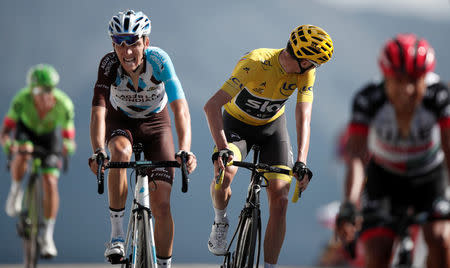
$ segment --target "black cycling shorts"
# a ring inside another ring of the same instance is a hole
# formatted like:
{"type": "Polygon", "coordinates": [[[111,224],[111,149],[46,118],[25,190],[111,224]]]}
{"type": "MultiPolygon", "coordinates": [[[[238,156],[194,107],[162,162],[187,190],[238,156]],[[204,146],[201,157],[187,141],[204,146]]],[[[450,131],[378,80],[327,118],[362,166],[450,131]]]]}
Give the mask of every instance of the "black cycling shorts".
{"type": "MultiPolygon", "coordinates": [[[[417,176],[403,176],[387,171],[371,160],[367,168],[367,181],[364,190],[362,202],[363,208],[363,217],[369,218],[382,212],[380,210],[388,210],[390,215],[399,215],[409,208],[413,209],[414,213],[423,212],[429,212],[433,207],[433,203],[438,199],[445,197],[445,192],[448,182],[444,164],[442,164],[425,174],[417,176]]],[[[392,227],[388,229],[395,229],[395,226],[387,226],[383,220],[378,221],[374,220],[367,220],[363,222],[362,232],[366,231],[372,228],[383,227],[392,227]]]]}
{"type": "MultiPolygon", "coordinates": [[[[56,129],[51,132],[42,135],[38,135],[26,126],[23,122],[19,120],[16,125],[14,140],[20,143],[31,142],[34,146],[38,146],[49,152],[60,152],[62,144],[60,136],[58,134],[56,129]]],[[[57,169],[61,169],[61,158],[60,154],[49,153],[43,160],[42,167],[44,170],[53,168],[57,169]]]]}
{"type": "MultiPolygon", "coordinates": [[[[155,161],[175,161],[175,151],[171,126],[171,122],[167,105],[161,112],[153,114],[147,118],[143,119],[135,119],[127,117],[121,113],[108,111],[106,119],[106,139],[108,143],[114,136],[123,136],[130,140],[131,144],[136,143],[142,143],[144,148],[144,155],[146,160],[155,161]]],[[[147,173],[150,179],[165,181],[172,185],[174,176],[174,168],[164,168],[148,169],[147,173]]]]}
{"type": "MultiPolygon", "coordinates": [[[[227,111],[223,111],[223,121],[225,134],[229,144],[233,144],[235,146],[230,146],[233,151],[235,151],[233,147],[239,150],[239,152],[234,152],[235,156],[240,153],[240,160],[245,158],[254,144],[260,145],[260,162],[271,166],[275,166],[291,168],[293,167],[293,156],[289,137],[286,124],[286,118],[284,114],[275,120],[265,125],[257,126],[249,125],[233,117],[227,111]]],[[[291,177],[283,174],[268,173],[268,178],[274,178],[286,180],[290,182],[291,177]]]]}

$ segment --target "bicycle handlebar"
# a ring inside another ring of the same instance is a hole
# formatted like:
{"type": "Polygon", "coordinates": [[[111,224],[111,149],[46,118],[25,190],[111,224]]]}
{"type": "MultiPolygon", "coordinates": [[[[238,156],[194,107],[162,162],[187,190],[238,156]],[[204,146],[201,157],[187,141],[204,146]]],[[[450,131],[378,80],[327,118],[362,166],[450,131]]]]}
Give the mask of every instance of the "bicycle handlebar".
{"type": "MultiPolygon", "coordinates": [[[[104,166],[104,169],[119,168],[131,168],[135,169],[142,168],[149,168],[172,167],[181,168],[182,178],[182,192],[185,193],[188,191],[188,184],[189,180],[186,165],[187,157],[187,153],[183,154],[183,152],[180,156],[182,162],[181,166],[177,161],[141,161],[119,162],[110,162],[104,166]]],[[[97,158],[97,163],[99,166],[97,174],[98,187],[98,193],[101,194],[103,193],[104,183],[104,172],[102,168],[104,161],[104,156],[97,158]],[[103,159],[98,160],[102,157],[103,159]]]]}
{"type": "Polygon", "coordinates": [[[405,214],[390,214],[379,213],[363,214],[364,220],[369,221],[383,220],[387,225],[401,222],[401,228],[416,224],[422,225],[428,222],[438,220],[450,220],[450,201],[443,199],[438,201],[436,207],[429,211],[424,211],[416,213],[412,213],[411,215],[405,214]],[[441,204],[440,207],[437,205],[441,204]]]}
{"type": "Polygon", "coordinates": [[[232,165],[246,168],[250,170],[263,170],[263,172],[259,171],[259,172],[263,173],[267,173],[269,172],[274,173],[278,173],[287,175],[292,176],[294,174],[292,170],[285,169],[277,167],[269,166],[271,165],[261,163],[255,164],[247,162],[237,161],[231,161],[228,165],[232,165]]]}
{"type": "Polygon", "coordinates": [[[97,184],[98,188],[97,190],[98,194],[103,194],[104,192],[104,173],[102,170],[103,164],[105,160],[105,156],[101,153],[99,153],[98,155],[97,153],[96,161],[98,166],[97,169],[97,184]]]}
{"type": "Polygon", "coordinates": [[[188,154],[186,151],[182,151],[179,156],[180,156],[181,160],[181,164],[182,182],[182,192],[185,193],[188,191],[188,185],[189,181],[187,168],[186,165],[188,154]]]}
{"type": "MultiPolygon", "coordinates": [[[[247,168],[247,169],[261,173],[275,173],[284,174],[290,176],[295,176],[293,170],[276,167],[271,166],[267,164],[261,163],[256,164],[248,162],[237,161],[233,161],[227,162],[226,159],[222,159],[223,162],[226,163],[226,166],[234,165],[234,166],[247,168]]],[[[217,190],[222,187],[223,179],[225,174],[224,170],[220,170],[218,175],[216,179],[215,189],[217,190]]],[[[301,192],[298,185],[299,181],[297,180],[293,197],[291,202],[296,203],[301,196],[301,192]]]]}
{"type": "Polygon", "coordinates": [[[25,150],[19,150],[14,153],[11,153],[11,152],[7,154],[7,161],[6,168],[9,172],[10,168],[12,159],[14,154],[28,155],[32,155],[32,157],[40,157],[41,159],[46,156],[50,154],[57,155],[62,157],[62,169],[63,173],[67,173],[69,165],[68,156],[64,154],[60,151],[50,151],[43,148],[39,146],[33,146],[33,151],[30,152],[25,150]]]}
{"type": "Polygon", "coordinates": [[[169,167],[180,167],[180,166],[177,161],[159,161],[155,162],[151,161],[132,161],[128,162],[109,162],[105,167],[105,169],[118,168],[131,168],[135,169],[140,168],[148,168],[169,167]]]}

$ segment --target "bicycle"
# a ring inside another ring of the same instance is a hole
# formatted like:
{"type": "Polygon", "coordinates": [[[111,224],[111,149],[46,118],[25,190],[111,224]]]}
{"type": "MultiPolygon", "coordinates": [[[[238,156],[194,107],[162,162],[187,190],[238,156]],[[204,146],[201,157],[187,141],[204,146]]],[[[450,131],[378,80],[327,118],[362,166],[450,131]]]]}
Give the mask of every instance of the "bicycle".
{"type": "MultiPolygon", "coordinates": [[[[16,153],[26,155],[31,154],[31,170],[29,174],[24,194],[22,200],[22,208],[19,214],[16,229],[19,236],[23,239],[24,258],[25,268],[32,268],[36,267],[39,258],[49,258],[46,256],[41,256],[39,252],[40,248],[38,238],[40,230],[43,225],[43,216],[42,201],[43,197],[42,178],[42,162],[49,154],[58,155],[62,155],[60,152],[51,152],[41,147],[34,145],[33,148],[33,152],[23,151],[19,151],[16,153]]],[[[63,172],[67,172],[67,157],[63,156],[63,172]]],[[[10,163],[12,159],[12,155],[9,153],[7,163],[7,169],[10,170],[10,163]]]]}
{"type": "MultiPolygon", "coordinates": [[[[258,267],[261,250],[261,222],[260,199],[260,194],[261,188],[268,186],[268,180],[263,173],[278,173],[293,176],[293,171],[291,170],[270,166],[259,162],[260,147],[257,145],[252,145],[253,155],[253,163],[248,162],[236,161],[226,162],[228,157],[223,155],[222,160],[227,166],[232,165],[239,167],[243,167],[252,171],[245,204],[240,213],[238,225],[228,246],[221,268],[247,268],[258,267]],[[230,249],[237,235],[237,240],[235,250],[231,254],[230,249]],[[255,252],[257,248],[257,254],[255,260],[255,252]],[[265,184],[262,183],[264,179],[265,184]]],[[[215,189],[219,189],[222,185],[223,179],[225,174],[224,170],[220,170],[219,174],[216,179],[215,189]]],[[[297,184],[292,201],[296,203],[301,194],[297,184]]]]}
{"type": "MultiPolygon", "coordinates": [[[[113,264],[121,264],[122,268],[139,268],[143,267],[148,268],[157,268],[157,263],[152,218],[149,195],[150,195],[149,180],[146,174],[146,169],[151,168],[174,167],[181,168],[182,178],[182,192],[187,192],[189,180],[186,165],[188,153],[183,151],[180,155],[181,161],[181,165],[176,161],[141,161],[141,153],[144,151],[141,143],[133,145],[134,161],[126,162],[110,162],[105,165],[103,170],[114,168],[132,168],[135,172],[135,185],[133,201],[131,205],[130,214],[127,230],[125,245],[125,258],[120,259],[112,258],[108,260],[113,264]]],[[[104,193],[104,173],[102,169],[105,159],[103,155],[99,154],[97,161],[98,165],[97,180],[99,194],[104,193]]]]}

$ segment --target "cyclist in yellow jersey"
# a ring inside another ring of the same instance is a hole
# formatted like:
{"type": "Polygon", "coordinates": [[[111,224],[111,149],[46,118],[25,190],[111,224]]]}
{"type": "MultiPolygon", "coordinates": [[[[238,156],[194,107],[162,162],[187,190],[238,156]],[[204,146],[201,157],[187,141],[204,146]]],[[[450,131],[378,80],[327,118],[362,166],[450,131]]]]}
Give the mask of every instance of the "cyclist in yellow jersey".
{"type": "MultiPolygon", "coordinates": [[[[292,31],[286,49],[256,49],[243,56],[236,66],[231,76],[207,103],[204,108],[212,136],[216,146],[213,156],[215,178],[224,165],[218,158],[227,155],[229,160],[241,160],[246,156],[253,144],[257,144],[261,147],[260,159],[262,163],[285,168],[293,168],[296,174],[304,174],[299,185],[301,191],[305,190],[312,175],[306,164],[309,146],[311,113],[313,97],[313,87],[315,79],[315,69],[330,59],[333,53],[333,44],[329,35],[321,28],[311,25],[300,25],[292,31]],[[297,142],[298,148],[296,162],[293,164],[293,156],[287,130],[284,103],[297,90],[298,92],[296,110],[297,142]]],[[[268,174],[269,182],[267,189],[269,204],[269,217],[264,242],[264,253],[265,267],[275,267],[284,240],[289,189],[291,179],[288,175],[268,174]]],[[[214,222],[208,244],[209,250],[216,255],[226,254],[227,244],[226,238],[228,223],[226,208],[231,196],[230,185],[237,171],[236,167],[228,166],[226,170],[222,188],[215,191],[214,180],[211,185],[211,193],[215,216],[214,222]]]]}

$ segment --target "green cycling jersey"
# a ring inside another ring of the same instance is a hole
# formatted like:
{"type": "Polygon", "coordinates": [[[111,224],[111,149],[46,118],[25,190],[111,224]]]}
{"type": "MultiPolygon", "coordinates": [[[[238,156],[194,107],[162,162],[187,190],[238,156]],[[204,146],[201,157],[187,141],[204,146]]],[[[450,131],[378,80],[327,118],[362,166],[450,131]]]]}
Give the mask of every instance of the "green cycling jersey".
{"type": "Polygon", "coordinates": [[[52,92],[55,98],[55,104],[51,110],[42,118],[39,115],[34,103],[32,91],[31,87],[25,87],[18,92],[13,99],[10,107],[5,119],[5,125],[14,129],[15,124],[20,121],[28,128],[37,135],[41,135],[49,133],[53,131],[57,128],[61,128],[63,137],[69,139],[74,137],[74,106],[70,98],[63,92],[60,89],[54,88],[52,92]]]}

